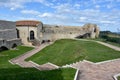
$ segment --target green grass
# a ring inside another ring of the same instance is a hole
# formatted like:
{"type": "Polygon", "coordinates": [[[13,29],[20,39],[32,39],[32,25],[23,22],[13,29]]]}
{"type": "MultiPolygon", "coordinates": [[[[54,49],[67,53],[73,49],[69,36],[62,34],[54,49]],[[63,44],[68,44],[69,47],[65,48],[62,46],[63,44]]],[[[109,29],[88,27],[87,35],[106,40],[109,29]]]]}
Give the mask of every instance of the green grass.
{"type": "Polygon", "coordinates": [[[112,45],[120,47],[120,44],[112,42],[107,41],[106,43],[108,43],[112,45]]]}
{"type": "Polygon", "coordinates": [[[0,80],[73,80],[76,70],[71,68],[65,69],[59,69],[47,71],[40,71],[34,68],[22,68],[16,65],[13,65],[8,62],[8,60],[9,60],[22,54],[33,49],[34,48],[22,46],[17,47],[18,50],[9,50],[1,52],[0,53],[0,80]]]}
{"type": "Polygon", "coordinates": [[[28,51],[34,49],[32,47],[20,46],[19,47],[18,45],[17,50],[5,50],[7,51],[0,52],[0,68],[12,68],[17,67],[19,66],[14,66],[9,63],[8,60],[9,60],[22,54],[28,51]]]}
{"type": "Polygon", "coordinates": [[[120,76],[116,79],[120,80],[120,76]]]}
{"type": "Polygon", "coordinates": [[[93,62],[98,62],[108,60],[119,58],[120,58],[120,52],[118,51],[116,51],[112,49],[102,45],[95,42],[88,41],[76,40],[71,40],[67,39],[69,40],[62,39],[57,41],[53,44],[45,48],[36,54],[26,60],[31,60],[39,64],[43,64],[49,62],[53,63],[60,66],[67,64],[68,64],[81,60],[85,59],[93,62]]]}
{"type": "Polygon", "coordinates": [[[14,68],[12,69],[0,69],[0,80],[73,80],[75,73],[76,70],[74,69],[69,68],[67,69],[61,69],[46,71],[39,71],[33,68],[14,68]]]}

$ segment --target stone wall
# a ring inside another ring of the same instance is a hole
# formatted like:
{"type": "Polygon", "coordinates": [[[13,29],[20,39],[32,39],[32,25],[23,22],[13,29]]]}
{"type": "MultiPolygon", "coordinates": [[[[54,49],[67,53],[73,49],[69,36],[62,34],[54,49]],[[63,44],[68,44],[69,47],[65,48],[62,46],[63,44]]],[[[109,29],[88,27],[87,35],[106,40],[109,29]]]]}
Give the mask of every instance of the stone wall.
{"type": "Polygon", "coordinates": [[[0,30],[11,29],[15,29],[16,27],[15,22],[10,21],[0,20],[0,30]]]}
{"type": "Polygon", "coordinates": [[[15,22],[8,21],[4,21],[0,20],[0,48],[3,47],[5,47],[9,49],[13,47],[13,45],[17,45],[16,46],[21,44],[21,40],[17,38],[17,34],[15,22]]]}
{"type": "Polygon", "coordinates": [[[42,28],[42,23],[40,23],[36,26],[17,26],[16,28],[18,29],[20,38],[21,38],[23,46],[24,45],[32,46],[32,42],[34,42],[30,40],[30,31],[33,31],[34,32],[34,36],[35,40],[39,41],[40,44],[41,42],[42,39],[41,39],[43,35],[42,34],[42,30],[41,32],[42,28]]]}
{"type": "Polygon", "coordinates": [[[65,26],[51,25],[43,25],[43,38],[41,39],[45,40],[49,40],[53,41],[58,39],[69,38],[76,38],[76,37],[80,38],[84,37],[85,38],[97,38],[99,34],[99,29],[96,24],[92,24],[88,23],[90,24],[86,24],[83,26],[77,26],[79,27],[75,26],[65,26]]]}
{"type": "Polygon", "coordinates": [[[17,38],[17,35],[16,28],[14,29],[8,29],[0,30],[0,38],[5,39],[5,40],[17,38]]]}
{"type": "Polygon", "coordinates": [[[13,48],[19,45],[21,45],[21,40],[19,39],[15,39],[13,40],[0,40],[0,48],[3,47],[5,47],[9,49],[13,48]]]}

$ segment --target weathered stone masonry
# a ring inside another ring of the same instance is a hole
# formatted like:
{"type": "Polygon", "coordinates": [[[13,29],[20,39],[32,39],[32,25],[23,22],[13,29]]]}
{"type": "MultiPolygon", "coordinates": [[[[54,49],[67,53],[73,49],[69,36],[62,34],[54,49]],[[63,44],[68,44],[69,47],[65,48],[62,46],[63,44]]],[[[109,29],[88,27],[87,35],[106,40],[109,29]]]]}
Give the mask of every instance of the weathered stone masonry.
{"type": "Polygon", "coordinates": [[[81,26],[75,27],[77,26],[65,26],[55,25],[51,25],[43,24],[42,22],[38,21],[26,20],[22,20],[24,21],[18,21],[16,22],[16,26],[19,31],[20,37],[22,39],[22,43],[25,45],[33,45],[37,44],[37,45],[42,43],[44,41],[54,41],[58,39],[70,38],[74,39],[72,38],[97,38],[99,34],[99,29],[96,24],[84,24],[86,25],[79,27],[81,26]]]}
{"type": "Polygon", "coordinates": [[[5,21],[1,20],[0,23],[0,48],[3,47],[5,47],[9,49],[21,44],[22,43],[23,45],[34,46],[39,45],[45,41],[54,41],[59,39],[72,38],[70,39],[77,38],[97,38],[99,34],[99,29],[96,24],[86,24],[82,26],[67,26],[55,25],[51,25],[43,24],[42,22],[38,21],[29,20],[15,21],[17,22],[5,21]]]}
{"type": "Polygon", "coordinates": [[[7,21],[0,20],[0,49],[5,47],[9,49],[11,48],[15,48],[14,47],[21,44],[21,40],[18,38],[17,37],[17,32],[15,22],[7,21]]]}

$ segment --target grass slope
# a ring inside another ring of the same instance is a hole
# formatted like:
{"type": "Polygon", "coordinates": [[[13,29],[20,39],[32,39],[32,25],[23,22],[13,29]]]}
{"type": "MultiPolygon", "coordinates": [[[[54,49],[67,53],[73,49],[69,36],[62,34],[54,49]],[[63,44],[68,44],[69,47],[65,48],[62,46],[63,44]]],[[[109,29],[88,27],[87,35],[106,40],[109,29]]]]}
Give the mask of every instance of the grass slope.
{"type": "Polygon", "coordinates": [[[20,46],[16,48],[19,50],[11,50],[0,52],[0,80],[73,80],[75,73],[76,70],[74,69],[69,68],[67,69],[60,69],[48,71],[41,71],[37,70],[34,68],[21,68],[18,66],[10,64],[8,61],[9,60],[22,54],[28,51],[34,49],[30,47],[20,46]]]}
{"type": "Polygon", "coordinates": [[[0,68],[11,68],[16,67],[18,66],[14,66],[12,65],[7,61],[22,54],[28,51],[34,49],[31,47],[20,46],[16,48],[18,49],[16,50],[9,50],[1,52],[0,53],[0,68]]]}
{"type": "Polygon", "coordinates": [[[120,80],[120,76],[116,79],[120,80]]]}
{"type": "Polygon", "coordinates": [[[85,59],[93,62],[97,62],[113,59],[120,58],[120,52],[118,51],[116,51],[112,49],[102,45],[95,42],[86,41],[78,40],[62,39],[57,41],[53,44],[45,48],[33,56],[27,59],[27,60],[31,60],[39,64],[43,64],[49,62],[53,63],[60,66],[67,64],[68,64],[81,60],[85,59]]]}
{"type": "Polygon", "coordinates": [[[75,73],[76,70],[74,69],[69,68],[67,69],[61,69],[46,71],[39,71],[35,69],[31,68],[16,68],[12,69],[0,69],[0,80],[73,80],[75,73]]]}

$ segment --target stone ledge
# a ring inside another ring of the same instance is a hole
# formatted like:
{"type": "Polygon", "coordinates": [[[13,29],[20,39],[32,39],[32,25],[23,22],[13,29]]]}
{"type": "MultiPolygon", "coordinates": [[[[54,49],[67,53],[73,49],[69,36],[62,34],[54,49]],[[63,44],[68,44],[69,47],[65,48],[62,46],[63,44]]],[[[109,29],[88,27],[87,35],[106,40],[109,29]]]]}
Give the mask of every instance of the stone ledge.
{"type": "Polygon", "coordinates": [[[119,74],[117,74],[113,76],[114,80],[118,80],[117,77],[120,76],[120,72],[119,74]]]}

